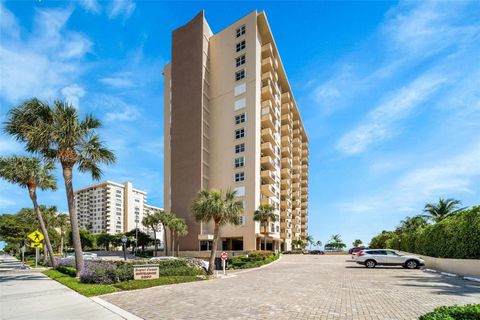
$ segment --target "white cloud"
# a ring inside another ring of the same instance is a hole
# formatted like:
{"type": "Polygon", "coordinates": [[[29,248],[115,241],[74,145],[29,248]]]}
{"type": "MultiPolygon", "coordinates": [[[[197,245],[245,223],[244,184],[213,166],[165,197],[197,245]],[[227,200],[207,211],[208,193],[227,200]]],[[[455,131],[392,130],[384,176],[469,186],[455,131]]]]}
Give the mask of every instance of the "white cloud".
{"type": "Polygon", "coordinates": [[[124,20],[129,18],[131,14],[132,14],[136,7],[136,4],[131,0],[114,0],[109,7],[109,18],[115,18],[121,16],[122,16],[124,20]]]}
{"type": "Polygon", "coordinates": [[[0,155],[5,155],[22,151],[23,150],[22,145],[11,138],[4,136],[5,137],[0,136],[0,155]]]}
{"type": "Polygon", "coordinates": [[[129,73],[121,73],[123,74],[113,75],[114,76],[100,78],[99,81],[105,84],[115,88],[123,88],[121,89],[133,87],[135,85],[131,79],[131,74],[129,73]]]}
{"type": "Polygon", "coordinates": [[[73,84],[73,85],[68,86],[61,89],[61,93],[64,97],[67,102],[71,104],[76,108],[78,109],[80,105],[80,98],[82,98],[85,94],[85,90],[77,84],[73,84]]]}
{"type": "Polygon", "coordinates": [[[446,82],[446,79],[439,75],[440,74],[425,74],[419,77],[406,87],[399,89],[393,95],[385,97],[385,101],[375,108],[367,115],[365,120],[356,128],[344,135],[337,144],[338,149],[347,154],[356,154],[365,151],[370,145],[391,137],[395,134],[393,125],[409,116],[413,109],[422,104],[429,96],[440,88],[442,84],[446,82]]]}
{"type": "Polygon", "coordinates": [[[101,8],[97,0],[80,0],[79,3],[86,11],[94,13],[99,13],[101,10],[101,8]]]}
{"type": "MultiPolygon", "coordinates": [[[[2,37],[0,44],[0,68],[3,79],[9,79],[0,83],[0,96],[10,103],[16,103],[34,96],[44,99],[50,99],[56,97],[61,89],[75,82],[83,70],[82,61],[86,54],[91,50],[92,44],[90,40],[82,34],[68,30],[65,25],[72,13],[72,9],[49,9],[47,10],[36,10],[32,32],[20,38],[8,36],[2,37]]],[[[14,15],[3,6],[2,14],[14,15]]]]}
{"type": "Polygon", "coordinates": [[[130,106],[119,112],[108,112],[104,118],[108,121],[132,121],[136,119],[140,116],[140,113],[137,108],[130,106]]]}

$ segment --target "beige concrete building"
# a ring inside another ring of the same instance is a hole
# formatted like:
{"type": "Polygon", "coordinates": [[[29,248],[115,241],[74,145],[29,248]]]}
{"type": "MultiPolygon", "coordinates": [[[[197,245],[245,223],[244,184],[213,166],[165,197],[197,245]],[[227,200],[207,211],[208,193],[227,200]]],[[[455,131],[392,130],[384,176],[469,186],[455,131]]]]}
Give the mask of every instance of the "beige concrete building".
{"type": "Polygon", "coordinates": [[[127,232],[137,227],[141,230],[149,232],[141,223],[144,216],[151,213],[155,210],[161,210],[161,208],[156,207],[146,204],[147,196],[146,192],[132,187],[132,183],[126,182],[122,184],[110,181],[104,181],[74,191],[76,205],[80,228],[85,229],[90,229],[93,234],[96,234],[104,232],[112,234],[127,232]]]}
{"type": "Polygon", "coordinates": [[[164,197],[164,209],[186,219],[190,231],[181,243],[181,250],[208,250],[213,236],[213,224],[196,223],[190,214],[190,206],[198,191],[205,189],[235,189],[239,198],[244,202],[244,213],[241,226],[225,226],[221,232],[221,250],[253,250],[262,248],[265,233],[262,226],[253,220],[253,214],[260,204],[275,205],[278,221],[267,226],[267,249],[280,250],[289,250],[293,239],[301,239],[307,237],[308,213],[308,139],[265,13],[254,11],[216,34],[213,34],[202,11],[188,23],[172,32],[172,61],[164,69],[165,186],[164,197]]]}

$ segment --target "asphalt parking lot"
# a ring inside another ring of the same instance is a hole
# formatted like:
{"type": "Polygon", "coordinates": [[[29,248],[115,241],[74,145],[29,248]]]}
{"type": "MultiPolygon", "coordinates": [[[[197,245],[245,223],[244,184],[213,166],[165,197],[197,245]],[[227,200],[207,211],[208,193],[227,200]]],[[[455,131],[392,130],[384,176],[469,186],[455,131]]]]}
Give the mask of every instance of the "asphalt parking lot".
{"type": "Polygon", "coordinates": [[[172,285],[106,295],[101,298],[145,319],[285,319],[416,319],[421,315],[443,305],[478,303],[480,299],[480,283],[463,280],[417,270],[409,270],[398,267],[379,267],[368,269],[348,260],[350,256],[334,256],[284,255],[280,260],[263,268],[237,274],[229,278],[172,285]]]}

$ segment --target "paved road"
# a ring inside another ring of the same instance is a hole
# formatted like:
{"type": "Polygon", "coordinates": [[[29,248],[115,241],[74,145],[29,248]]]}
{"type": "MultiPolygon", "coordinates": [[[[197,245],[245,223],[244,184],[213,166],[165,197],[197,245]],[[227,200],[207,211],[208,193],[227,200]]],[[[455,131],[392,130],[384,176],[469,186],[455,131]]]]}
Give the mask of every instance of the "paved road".
{"type": "Polygon", "coordinates": [[[124,318],[106,309],[92,300],[77,293],[40,273],[41,272],[31,271],[26,271],[6,272],[0,273],[0,319],[4,320],[23,319],[54,319],[85,319],[92,320],[96,319],[115,320],[124,319],[124,318]]]}
{"type": "Polygon", "coordinates": [[[416,319],[422,314],[442,305],[476,303],[480,302],[480,284],[421,271],[392,267],[369,269],[346,260],[346,256],[316,256],[284,255],[282,259],[264,268],[239,274],[230,278],[151,288],[102,296],[103,299],[145,319],[292,319],[416,319]]]}

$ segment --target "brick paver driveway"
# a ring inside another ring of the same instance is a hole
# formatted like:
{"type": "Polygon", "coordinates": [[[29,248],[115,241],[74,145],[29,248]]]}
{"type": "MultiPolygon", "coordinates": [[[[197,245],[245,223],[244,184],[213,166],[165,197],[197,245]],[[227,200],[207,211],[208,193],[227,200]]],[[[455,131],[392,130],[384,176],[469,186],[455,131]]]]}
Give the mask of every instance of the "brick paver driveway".
{"type": "Polygon", "coordinates": [[[166,286],[101,296],[106,300],[145,319],[336,319],[417,319],[419,315],[432,310],[436,306],[456,304],[480,303],[480,284],[421,271],[390,267],[369,269],[351,262],[347,262],[348,256],[316,256],[284,255],[281,260],[267,267],[239,274],[230,278],[166,286]]]}

